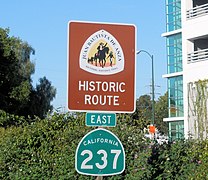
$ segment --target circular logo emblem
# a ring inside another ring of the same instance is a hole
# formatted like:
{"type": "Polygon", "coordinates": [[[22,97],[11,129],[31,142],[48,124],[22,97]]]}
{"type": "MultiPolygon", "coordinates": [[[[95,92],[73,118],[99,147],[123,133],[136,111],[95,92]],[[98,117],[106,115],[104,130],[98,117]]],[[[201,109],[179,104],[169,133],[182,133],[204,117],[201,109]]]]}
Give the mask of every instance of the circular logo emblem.
{"type": "Polygon", "coordinates": [[[99,30],[90,36],[85,42],[82,47],[80,54],[79,60],[80,68],[90,73],[101,75],[109,75],[118,73],[124,70],[124,56],[123,51],[119,43],[113,35],[112,35],[108,32],[104,30],[99,30]]]}

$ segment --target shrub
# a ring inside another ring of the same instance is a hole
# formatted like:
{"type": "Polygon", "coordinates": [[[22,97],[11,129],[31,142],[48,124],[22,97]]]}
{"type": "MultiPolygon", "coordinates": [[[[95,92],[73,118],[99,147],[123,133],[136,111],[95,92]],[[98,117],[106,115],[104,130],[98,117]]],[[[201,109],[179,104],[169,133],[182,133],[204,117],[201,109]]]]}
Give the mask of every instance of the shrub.
{"type": "Polygon", "coordinates": [[[10,114],[2,110],[0,110],[0,127],[2,127],[6,128],[12,126],[18,126],[26,124],[30,122],[30,123],[36,120],[37,119],[33,119],[33,121],[30,117],[26,118],[23,116],[21,116],[10,114]]]}
{"type": "MultiPolygon", "coordinates": [[[[20,126],[0,127],[0,178],[3,179],[94,179],[96,177],[80,175],[75,170],[75,153],[79,142],[86,134],[94,128],[86,127],[84,120],[84,114],[60,114],[56,113],[43,120],[37,119],[33,122],[24,124],[20,126]]],[[[156,179],[208,179],[207,171],[208,163],[208,140],[203,141],[189,140],[160,145],[145,138],[141,130],[136,126],[130,124],[128,118],[118,116],[117,125],[115,128],[107,128],[119,137],[122,143],[126,154],[126,169],[122,174],[114,176],[104,177],[104,179],[125,179],[134,180],[145,179],[149,180],[156,179]]]]}

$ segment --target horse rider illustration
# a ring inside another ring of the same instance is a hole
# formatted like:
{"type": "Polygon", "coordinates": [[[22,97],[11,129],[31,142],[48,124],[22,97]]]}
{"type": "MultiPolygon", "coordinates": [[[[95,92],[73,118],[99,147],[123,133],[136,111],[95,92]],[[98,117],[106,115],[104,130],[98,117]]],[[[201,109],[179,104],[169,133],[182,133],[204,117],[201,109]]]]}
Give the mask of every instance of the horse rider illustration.
{"type": "Polygon", "coordinates": [[[100,42],[99,46],[97,47],[98,53],[99,56],[100,54],[100,53],[107,45],[107,44],[106,42],[105,46],[103,42],[100,42]]]}

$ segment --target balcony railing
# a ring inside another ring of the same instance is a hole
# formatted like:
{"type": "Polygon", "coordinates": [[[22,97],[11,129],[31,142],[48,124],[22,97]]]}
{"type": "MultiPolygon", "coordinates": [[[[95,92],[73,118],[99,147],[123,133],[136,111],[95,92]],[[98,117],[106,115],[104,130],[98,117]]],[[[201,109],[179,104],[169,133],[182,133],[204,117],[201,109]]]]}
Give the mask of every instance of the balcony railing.
{"type": "Polygon", "coordinates": [[[208,49],[205,49],[201,50],[192,52],[194,53],[189,53],[187,57],[188,63],[196,62],[201,61],[208,60],[208,49]]]}
{"type": "Polygon", "coordinates": [[[201,16],[208,14],[208,3],[200,6],[197,6],[189,10],[187,10],[186,15],[187,15],[187,19],[189,19],[201,16]]]}

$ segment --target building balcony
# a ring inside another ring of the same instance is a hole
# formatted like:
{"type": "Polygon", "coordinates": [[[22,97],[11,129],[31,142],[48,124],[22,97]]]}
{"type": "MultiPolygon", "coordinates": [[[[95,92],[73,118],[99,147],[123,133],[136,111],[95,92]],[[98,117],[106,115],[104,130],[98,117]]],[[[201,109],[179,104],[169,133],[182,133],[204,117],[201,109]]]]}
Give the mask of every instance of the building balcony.
{"type": "Polygon", "coordinates": [[[208,60],[208,49],[204,49],[202,50],[195,51],[191,53],[190,52],[187,56],[187,59],[188,63],[198,62],[201,61],[208,60]]]}
{"type": "Polygon", "coordinates": [[[187,20],[195,18],[206,15],[208,14],[208,3],[205,3],[207,4],[197,5],[193,8],[188,10],[187,10],[186,14],[187,20]]]}

